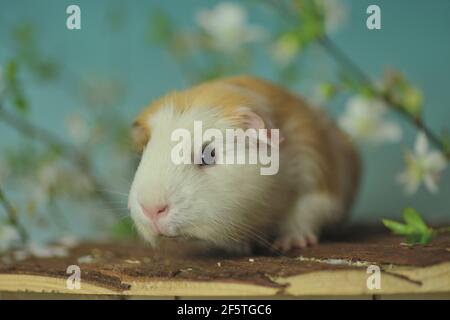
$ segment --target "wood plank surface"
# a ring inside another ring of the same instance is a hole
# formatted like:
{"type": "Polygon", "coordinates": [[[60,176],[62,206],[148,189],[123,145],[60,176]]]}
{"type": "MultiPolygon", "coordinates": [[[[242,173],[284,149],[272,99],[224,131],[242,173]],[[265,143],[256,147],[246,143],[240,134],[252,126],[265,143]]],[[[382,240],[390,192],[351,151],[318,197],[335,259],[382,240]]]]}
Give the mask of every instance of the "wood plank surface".
{"type": "Polygon", "coordinates": [[[196,244],[168,239],[157,251],[142,243],[86,243],[71,249],[68,257],[54,258],[31,258],[21,261],[0,262],[0,292],[28,292],[140,296],[156,297],[171,296],[265,296],[296,297],[317,296],[353,296],[407,294],[450,294],[450,236],[443,235],[433,241],[429,246],[405,246],[400,238],[374,228],[357,226],[348,228],[328,237],[319,245],[294,252],[287,256],[275,255],[265,252],[245,257],[227,256],[223,253],[204,250],[196,244]],[[66,284],[68,276],[66,270],[69,265],[78,265],[81,270],[81,289],[69,289],[66,284]],[[381,289],[369,289],[366,282],[371,273],[366,273],[369,265],[378,265],[381,271],[381,289]]]}

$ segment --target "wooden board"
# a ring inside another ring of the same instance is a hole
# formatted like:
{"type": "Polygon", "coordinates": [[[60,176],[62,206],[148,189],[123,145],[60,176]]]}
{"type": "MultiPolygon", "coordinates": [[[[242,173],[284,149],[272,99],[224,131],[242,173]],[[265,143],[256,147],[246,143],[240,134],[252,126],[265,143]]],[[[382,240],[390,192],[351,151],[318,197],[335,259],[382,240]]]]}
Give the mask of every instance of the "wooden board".
{"type": "Polygon", "coordinates": [[[84,244],[72,249],[68,257],[43,259],[31,258],[24,261],[0,264],[0,292],[34,292],[109,295],[148,296],[282,296],[315,297],[326,296],[353,296],[403,294],[450,294],[450,236],[442,236],[434,240],[431,245],[410,247],[401,244],[401,238],[368,227],[353,227],[331,236],[320,245],[295,252],[288,256],[260,254],[249,257],[227,257],[220,253],[200,251],[197,245],[168,240],[157,251],[142,243],[114,244],[106,243],[84,244]],[[70,289],[65,285],[68,276],[66,272],[68,265],[78,265],[81,270],[81,289],[70,289]],[[368,265],[378,265],[381,270],[381,289],[370,290],[367,286],[367,280],[371,273],[367,273],[368,265]]]}

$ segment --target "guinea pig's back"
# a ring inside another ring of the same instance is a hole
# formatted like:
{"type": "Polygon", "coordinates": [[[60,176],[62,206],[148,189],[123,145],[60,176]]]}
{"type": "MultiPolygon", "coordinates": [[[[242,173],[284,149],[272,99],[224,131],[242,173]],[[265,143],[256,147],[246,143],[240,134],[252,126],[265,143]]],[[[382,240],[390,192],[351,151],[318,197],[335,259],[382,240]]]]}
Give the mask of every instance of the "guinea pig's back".
{"type": "Polygon", "coordinates": [[[343,211],[348,212],[353,202],[358,188],[361,171],[361,165],[359,155],[351,140],[322,109],[309,106],[307,102],[301,97],[292,93],[285,89],[262,79],[250,76],[240,76],[219,80],[249,90],[265,98],[273,116],[273,126],[280,129],[281,133],[285,139],[282,144],[280,150],[289,153],[289,158],[284,165],[288,165],[289,176],[294,177],[296,173],[304,175],[300,168],[306,150],[310,158],[309,161],[319,164],[320,169],[315,174],[314,180],[318,184],[314,187],[326,192],[334,194],[342,200],[343,211]]]}

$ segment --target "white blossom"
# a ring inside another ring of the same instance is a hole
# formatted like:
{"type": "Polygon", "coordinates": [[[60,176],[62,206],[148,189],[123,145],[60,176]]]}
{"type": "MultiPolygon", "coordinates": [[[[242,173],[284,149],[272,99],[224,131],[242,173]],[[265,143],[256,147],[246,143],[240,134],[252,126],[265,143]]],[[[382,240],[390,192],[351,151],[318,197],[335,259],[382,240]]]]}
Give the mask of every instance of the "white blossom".
{"type": "Polygon", "coordinates": [[[82,256],[77,259],[77,262],[80,264],[89,264],[94,262],[96,260],[90,255],[84,255],[86,256],[82,256]]]}
{"type": "Polygon", "coordinates": [[[348,12],[349,10],[342,0],[316,0],[316,3],[322,8],[324,15],[324,23],[325,31],[329,34],[335,32],[343,26],[347,22],[348,18],[348,12]]]}
{"type": "Polygon", "coordinates": [[[36,204],[47,204],[50,200],[50,190],[54,188],[58,183],[61,174],[60,169],[56,163],[52,162],[48,162],[43,164],[38,170],[37,175],[37,180],[26,179],[26,187],[31,200],[36,204]]]}
{"type": "Polygon", "coordinates": [[[13,252],[13,254],[14,260],[18,261],[22,261],[30,257],[30,254],[28,250],[17,250],[13,252]]]}
{"type": "Polygon", "coordinates": [[[15,247],[16,246],[20,243],[20,235],[18,231],[14,226],[7,224],[0,224],[0,253],[6,252],[8,250],[15,247]]]}
{"type": "Polygon", "coordinates": [[[72,245],[74,243],[70,243],[70,245],[62,243],[54,245],[45,244],[29,240],[26,245],[17,250],[12,253],[12,255],[16,261],[22,261],[31,257],[42,258],[65,257],[68,255],[68,250],[72,245]]]}
{"type": "Polygon", "coordinates": [[[47,188],[51,188],[53,186],[58,182],[60,173],[60,169],[55,163],[51,162],[52,163],[45,163],[40,169],[38,174],[38,178],[39,182],[47,188]]]}
{"type": "Polygon", "coordinates": [[[71,172],[68,176],[71,180],[71,188],[72,192],[77,192],[82,193],[92,189],[93,188],[92,179],[87,175],[82,173],[78,174],[75,172],[71,172]]]}
{"type": "Polygon", "coordinates": [[[71,114],[66,120],[67,127],[70,137],[78,144],[82,144],[86,142],[88,140],[89,136],[89,130],[88,126],[86,122],[82,116],[78,114],[71,114]]]}
{"type": "Polygon", "coordinates": [[[211,38],[214,47],[219,50],[222,50],[226,52],[234,52],[241,48],[243,44],[253,43],[262,39],[264,35],[264,30],[260,27],[247,24],[247,14],[244,8],[237,3],[223,2],[210,9],[204,9],[199,11],[196,18],[199,25],[211,38]]]}
{"type": "Polygon", "coordinates": [[[31,182],[27,185],[27,189],[29,189],[30,200],[33,204],[38,205],[43,205],[47,204],[50,200],[50,197],[48,193],[48,189],[47,189],[42,185],[34,183],[30,181],[31,182]]]}
{"type": "Polygon", "coordinates": [[[421,183],[423,182],[425,186],[430,192],[435,193],[438,191],[438,181],[443,170],[445,169],[447,162],[445,158],[441,152],[434,150],[429,150],[428,143],[426,136],[422,131],[417,136],[414,148],[414,152],[406,151],[405,160],[406,167],[404,172],[403,172],[397,177],[399,182],[404,185],[406,194],[414,194],[419,188],[421,183]]]}
{"type": "Polygon", "coordinates": [[[401,138],[402,133],[400,128],[396,123],[385,120],[385,115],[387,111],[386,105],[382,102],[378,100],[372,99],[362,96],[354,96],[348,101],[347,108],[343,115],[339,119],[339,126],[351,136],[357,140],[375,143],[390,142],[398,142],[401,138]]]}
{"type": "Polygon", "coordinates": [[[67,248],[72,248],[78,245],[79,243],[79,239],[72,235],[68,234],[61,236],[56,242],[60,245],[67,248]]]}
{"type": "Polygon", "coordinates": [[[313,107],[321,107],[323,106],[334,96],[335,92],[335,88],[331,85],[327,83],[322,83],[311,88],[310,92],[307,97],[313,107]]]}
{"type": "Polygon", "coordinates": [[[273,45],[272,44],[271,52],[275,61],[279,64],[285,66],[289,64],[300,54],[301,48],[298,38],[293,34],[285,34],[276,39],[273,45]]]}
{"type": "Polygon", "coordinates": [[[41,244],[33,242],[29,242],[27,245],[26,250],[31,255],[35,257],[42,258],[60,257],[64,257],[68,255],[68,252],[66,248],[61,246],[53,245],[49,245],[41,244]]]}

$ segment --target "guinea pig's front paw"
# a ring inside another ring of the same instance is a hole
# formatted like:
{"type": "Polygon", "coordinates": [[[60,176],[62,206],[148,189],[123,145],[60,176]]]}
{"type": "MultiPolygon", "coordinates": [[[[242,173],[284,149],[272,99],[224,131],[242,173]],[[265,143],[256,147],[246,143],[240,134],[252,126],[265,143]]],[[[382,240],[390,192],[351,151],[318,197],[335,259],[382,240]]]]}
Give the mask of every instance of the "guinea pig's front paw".
{"type": "Polygon", "coordinates": [[[304,247],[315,245],[318,243],[318,237],[312,232],[297,232],[295,233],[283,234],[276,239],[273,244],[273,251],[280,251],[286,253],[292,250],[306,248],[304,247]]]}

